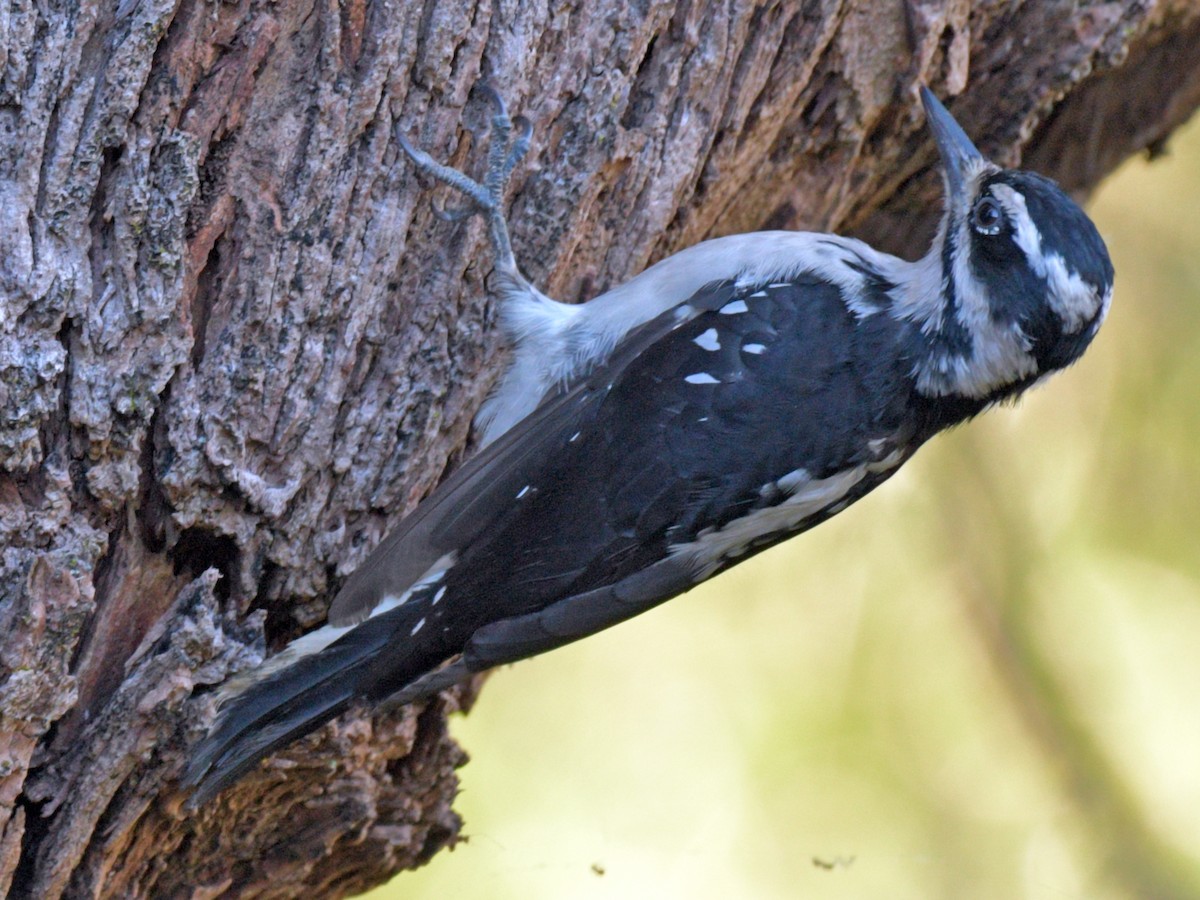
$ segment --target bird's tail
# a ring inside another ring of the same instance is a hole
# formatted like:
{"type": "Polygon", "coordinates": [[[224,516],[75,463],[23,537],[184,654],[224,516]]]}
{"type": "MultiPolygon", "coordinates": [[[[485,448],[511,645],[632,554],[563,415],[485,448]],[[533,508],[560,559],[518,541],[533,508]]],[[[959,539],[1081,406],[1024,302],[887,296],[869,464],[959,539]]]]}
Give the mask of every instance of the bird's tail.
{"type": "MultiPolygon", "coordinates": [[[[395,633],[395,623],[385,614],[348,629],[337,629],[341,636],[304,655],[285,650],[287,665],[270,664],[250,674],[250,680],[230,685],[221,699],[221,709],[211,732],[197,747],[182,780],[182,787],[194,790],[188,805],[198,807],[240,778],[262,758],[336,717],[361,698],[374,700],[372,689],[378,679],[378,656],[395,633]]],[[[408,677],[400,672],[388,674],[402,684],[422,674],[422,666],[408,677]]]]}

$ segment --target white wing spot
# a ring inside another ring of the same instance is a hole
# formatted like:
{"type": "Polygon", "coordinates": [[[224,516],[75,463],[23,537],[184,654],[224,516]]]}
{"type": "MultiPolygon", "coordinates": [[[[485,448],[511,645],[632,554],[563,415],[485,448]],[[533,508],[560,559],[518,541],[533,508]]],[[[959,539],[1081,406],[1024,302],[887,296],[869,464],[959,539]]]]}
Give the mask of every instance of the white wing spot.
{"type": "Polygon", "coordinates": [[[742,350],[747,353],[758,355],[765,353],[766,349],[766,346],[760,343],[751,343],[743,345],[742,350]]]}
{"type": "Polygon", "coordinates": [[[719,567],[722,561],[742,554],[758,540],[764,537],[795,529],[806,519],[844,500],[849,491],[863,479],[870,468],[865,465],[861,465],[822,479],[812,479],[805,469],[797,469],[779,479],[775,484],[789,495],[777,505],[756,510],[717,529],[703,529],[692,541],[671,545],[669,551],[672,557],[680,558],[691,568],[693,578],[697,583],[708,577],[719,567]]]}
{"type": "Polygon", "coordinates": [[[703,349],[709,351],[716,351],[720,349],[720,343],[718,333],[715,328],[710,328],[692,340],[694,343],[703,349]]]}
{"type": "Polygon", "coordinates": [[[691,384],[697,385],[716,384],[720,383],[718,379],[707,373],[694,373],[685,377],[685,381],[691,384]]]}
{"type": "Polygon", "coordinates": [[[569,439],[569,443],[575,442],[580,436],[582,432],[576,431],[569,439]]]}
{"type": "Polygon", "coordinates": [[[799,468],[784,475],[775,482],[775,486],[779,489],[787,493],[791,494],[795,492],[803,485],[812,480],[811,476],[807,470],[803,468],[799,468]]]}
{"type": "Polygon", "coordinates": [[[519,492],[516,496],[516,499],[522,499],[531,489],[531,485],[525,485],[519,492]]]}
{"type": "Polygon", "coordinates": [[[748,312],[748,306],[744,300],[738,299],[728,303],[719,309],[719,314],[728,315],[740,314],[748,312]]]}
{"type": "Polygon", "coordinates": [[[709,419],[708,415],[703,417],[701,417],[697,420],[700,424],[701,423],[707,422],[709,419]]]}
{"type": "Polygon", "coordinates": [[[761,298],[767,296],[767,292],[765,290],[761,290],[749,295],[752,298],[761,298]]]}
{"type": "Polygon", "coordinates": [[[774,283],[769,283],[768,288],[776,289],[781,288],[791,287],[791,283],[787,282],[778,282],[774,283]]]}
{"type": "Polygon", "coordinates": [[[402,594],[398,596],[390,594],[384,596],[369,613],[369,618],[389,611],[406,603],[414,591],[437,583],[456,562],[457,558],[457,552],[453,551],[441,557],[415,582],[402,594]]]}
{"type": "Polygon", "coordinates": [[[901,448],[895,449],[885,457],[874,462],[866,463],[866,469],[873,473],[880,473],[888,471],[897,467],[904,461],[904,453],[901,448]]]}
{"type": "Polygon", "coordinates": [[[444,585],[438,589],[438,590],[432,598],[431,605],[436,605],[442,600],[448,588],[444,585]]]}
{"type": "Polygon", "coordinates": [[[426,618],[422,617],[416,624],[410,632],[410,636],[414,636],[422,629],[426,622],[426,618]]]}

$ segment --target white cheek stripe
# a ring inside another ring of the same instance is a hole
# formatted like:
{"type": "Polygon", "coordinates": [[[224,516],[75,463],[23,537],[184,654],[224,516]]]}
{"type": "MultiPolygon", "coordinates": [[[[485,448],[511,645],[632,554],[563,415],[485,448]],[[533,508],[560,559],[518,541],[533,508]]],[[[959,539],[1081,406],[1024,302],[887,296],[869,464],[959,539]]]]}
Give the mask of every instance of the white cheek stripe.
{"type": "Polygon", "coordinates": [[[1069,270],[1061,256],[1055,253],[1046,255],[1046,274],[1050,289],[1050,304],[1063,321],[1065,333],[1076,334],[1100,314],[1106,313],[1110,295],[1107,291],[1104,297],[1097,297],[1097,291],[1076,273],[1069,270]]]}
{"type": "MultiPolygon", "coordinates": [[[[952,281],[957,302],[957,320],[971,338],[970,355],[948,353],[920,361],[914,371],[919,392],[933,396],[958,395],[983,398],[997,388],[1038,373],[1036,360],[1030,352],[1031,343],[1018,326],[996,322],[991,315],[992,303],[985,286],[974,277],[970,264],[971,231],[966,217],[943,223],[942,229],[954,229],[950,271],[941,276],[952,281]]],[[[942,327],[936,301],[926,310],[919,299],[923,292],[940,299],[948,284],[934,285],[942,264],[938,252],[940,241],[935,241],[933,250],[920,265],[925,269],[910,288],[916,295],[903,297],[900,315],[918,319],[926,333],[942,327]]],[[[991,189],[1015,224],[1018,241],[1030,246],[1041,241],[1024,211],[1024,199],[1002,184],[991,189]]]]}
{"type": "Polygon", "coordinates": [[[1000,184],[992,187],[992,192],[1002,203],[1015,226],[1015,238],[1034,272],[1047,280],[1050,304],[1064,324],[1064,333],[1076,334],[1104,310],[1105,300],[1075,272],[1069,270],[1062,256],[1056,252],[1044,252],[1040,233],[1033,222],[1024,196],[1009,186],[1000,184]]]}
{"type": "Polygon", "coordinates": [[[1042,264],[1041,236],[1029,213],[1024,196],[1010,186],[1002,184],[994,184],[990,191],[1001,203],[1009,219],[1013,223],[1016,243],[1023,251],[1031,267],[1039,276],[1045,274],[1042,264]]]}
{"type": "Polygon", "coordinates": [[[985,287],[971,272],[969,226],[964,219],[959,226],[952,263],[952,274],[958,306],[958,320],[972,340],[971,357],[947,356],[937,361],[936,367],[920,372],[918,376],[918,388],[924,392],[935,394],[959,394],[971,397],[983,397],[1000,386],[1014,382],[1037,372],[1037,362],[1030,352],[1030,342],[1017,326],[996,322],[991,315],[992,303],[985,287]]]}

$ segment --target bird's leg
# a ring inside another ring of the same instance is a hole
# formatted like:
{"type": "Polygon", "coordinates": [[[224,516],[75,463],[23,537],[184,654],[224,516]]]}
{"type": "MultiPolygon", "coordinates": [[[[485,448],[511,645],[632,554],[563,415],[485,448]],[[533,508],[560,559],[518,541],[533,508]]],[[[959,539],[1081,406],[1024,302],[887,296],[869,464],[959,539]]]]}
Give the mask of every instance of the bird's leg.
{"type": "Polygon", "coordinates": [[[402,135],[397,135],[398,143],[420,171],[466,196],[465,208],[453,211],[435,210],[441,218],[458,219],[481,212],[487,219],[496,266],[489,286],[498,297],[497,319],[512,349],[510,360],[499,385],[475,418],[484,445],[491,442],[535,409],[540,400],[566,381],[575,362],[566,330],[578,308],[562,304],[543,294],[522,275],[515,260],[502,204],[512,171],[529,150],[532,124],[523,117],[511,119],[498,93],[488,85],[482,86],[493,107],[486,172],[481,182],[432,159],[428,154],[413,147],[402,135]]]}
{"type": "Polygon", "coordinates": [[[522,115],[512,120],[502,99],[494,88],[486,84],[482,88],[493,104],[486,173],[482,184],[455,169],[437,162],[424,151],[413,146],[404,136],[397,132],[397,141],[419,171],[465,195],[468,201],[467,209],[452,211],[434,210],[445,220],[458,220],[475,213],[482,213],[487,217],[497,273],[504,281],[502,288],[539,293],[524,278],[515,261],[503,208],[503,199],[513,170],[529,150],[532,131],[532,123],[522,115]]]}

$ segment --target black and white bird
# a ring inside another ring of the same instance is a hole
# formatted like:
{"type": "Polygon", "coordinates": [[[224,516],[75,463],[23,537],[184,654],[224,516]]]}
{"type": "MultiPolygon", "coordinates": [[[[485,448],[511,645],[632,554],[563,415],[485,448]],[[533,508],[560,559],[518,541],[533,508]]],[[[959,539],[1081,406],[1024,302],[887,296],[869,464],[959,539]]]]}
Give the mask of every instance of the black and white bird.
{"type": "Polygon", "coordinates": [[[921,98],[942,161],[946,194],[942,221],[928,254],[911,263],[836,235],[775,231],[716,238],[677,253],[588,303],[566,306],[527,283],[513,257],[501,204],[508,177],[530,144],[529,122],[510,120],[496,92],[487,177],[481,185],[398,139],[418,170],[462,192],[490,223],[502,322],[514,354],[499,387],[477,417],[483,448],[425,500],[347,581],[330,608],[329,623],[224,687],[216,726],[198,748],[184,779],[198,804],[229,785],[263,757],[355,705],[415,701],[486,669],[546,651],[606,628],[676,596],[760,550],[823,522],[883,483],[931,436],[1021,392],[1077,359],[1094,337],[1109,307],[1114,273],[1104,243],[1087,215],[1052,181],[1030,172],[1001,169],[984,158],[934,95],[922,87],[921,98]]]}

